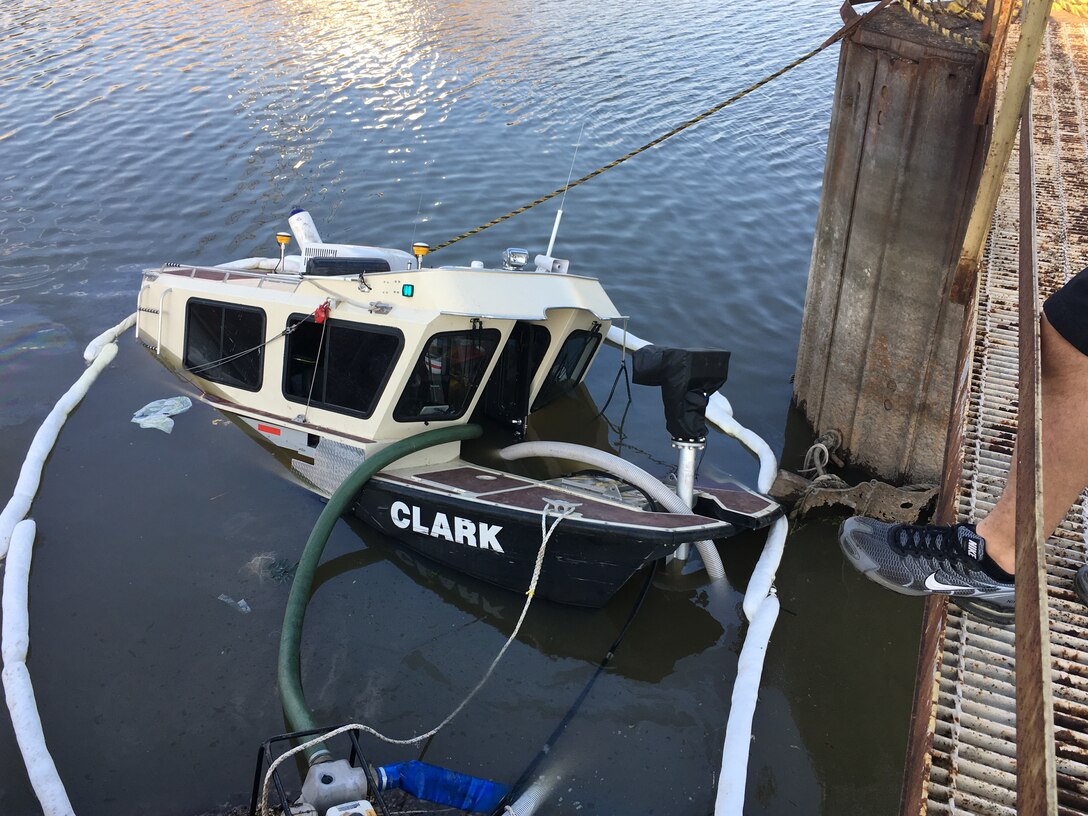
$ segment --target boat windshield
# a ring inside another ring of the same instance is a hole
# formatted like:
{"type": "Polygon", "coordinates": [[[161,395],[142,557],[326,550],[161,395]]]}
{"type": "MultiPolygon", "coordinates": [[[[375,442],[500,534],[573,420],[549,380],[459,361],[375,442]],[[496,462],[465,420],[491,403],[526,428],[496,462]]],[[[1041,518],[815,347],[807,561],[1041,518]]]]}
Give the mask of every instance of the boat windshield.
{"type": "Polygon", "coordinates": [[[570,392],[581,380],[600,343],[601,334],[595,331],[575,330],[566,339],[532,407],[533,412],[542,408],[556,399],[570,392]]]}
{"type": "Polygon", "coordinates": [[[393,414],[394,419],[402,422],[428,420],[451,420],[463,416],[470,405],[498,345],[501,335],[497,329],[472,329],[436,334],[430,339],[415,366],[393,414]]]}

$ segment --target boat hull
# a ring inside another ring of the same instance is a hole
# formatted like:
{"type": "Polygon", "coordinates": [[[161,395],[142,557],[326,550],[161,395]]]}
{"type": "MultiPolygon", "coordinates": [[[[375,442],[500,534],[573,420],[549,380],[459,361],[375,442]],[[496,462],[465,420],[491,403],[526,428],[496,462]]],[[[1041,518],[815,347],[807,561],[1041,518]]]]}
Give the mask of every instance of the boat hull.
{"type": "MultiPolygon", "coordinates": [[[[358,496],[353,509],[354,515],[412,550],[442,564],[498,586],[524,593],[529,587],[542,539],[540,508],[513,506],[484,498],[438,492],[427,487],[380,477],[373,478],[358,496]]],[[[617,507],[616,514],[643,516],[645,525],[611,524],[579,515],[562,519],[548,542],[535,595],[560,603],[589,607],[601,607],[641,568],[672,553],[679,545],[708,537],[708,532],[731,534],[731,526],[693,516],[674,517],[679,524],[668,526],[669,513],[637,513],[617,507]]],[[[579,499],[553,490],[540,489],[540,493],[552,493],[558,501],[579,499]]],[[[543,512],[548,527],[559,516],[554,510],[543,512]]],[[[529,504],[535,497],[527,494],[523,503],[529,504]]],[[[578,511],[588,509],[584,498],[578,511]]]]}

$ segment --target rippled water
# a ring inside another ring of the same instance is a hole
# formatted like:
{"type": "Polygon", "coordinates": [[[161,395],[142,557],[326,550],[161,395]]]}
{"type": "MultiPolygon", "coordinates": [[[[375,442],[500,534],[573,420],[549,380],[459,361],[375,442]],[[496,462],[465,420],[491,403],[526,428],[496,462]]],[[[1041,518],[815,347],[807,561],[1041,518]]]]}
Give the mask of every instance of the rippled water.
{"type": "MultiPolygon", "coordinates": [[[[82,368],[82,344],[132,310],[139,269],[167,261],[206,262],[275,252],[273,237],[294,205],[309,207],[327,240],[406,247],[416,240],[439,243],[617,157],[809,50],[838,26],[836,4],[807,0],[786,5],[684,0],[674,3],[375,0],[43,2],[8,0],[0,8],[0,482],[8,491],[39,421],[82,368]]],[[[177,391],[176,382],[131,340],[73,418],[51,460],[34,513],[40,532],[31,587],[33,673],[48,739],[79,813],[192,813],[246,800],[256,746],[282,729],[274,683],[276,640],[287,589],[243,570],[262,551],[296,559],[319,506],[243,435],[202,405],[180,418],[173,436],[138,430],[127,419],[142,404],[177,391]],[[220,593],[247,598],[254,612],[246,617],[215,600],[220,593]]],[[[734,353],[727,389],[739,417],[778,448],[782,442],[834,82],[833,50],[696,127],[569,193],[556,251],[578,271],[599,276],[638,334],[664,344],[728,346],[734,353]]],[[[792,535],[779,586],[785,610],[772,643],[753,742],[748,813],[883,813],[897,802],[919,607],[845,575],[830,526],[812,525],[792,535]]],[[[554,813],[708,813],[711,807],[742,624],[737,608],[759,539],[726,545],[731,592],[715,598],[702,587],[659,582],[626,642],[551,759],[554,813]]],[[[322,720],[365,719],[400,735],[431,727],[462,697],[513,627],[518,598],[408,561],[374,534],[341,526],[332,540],[304,639],[307,688],[322,720]]],[[[518,776],[588,678],[634,600],[630,590],[604,611],[589,612],[542,606],[486,691],[429,749],[427,758],[508,781],[518,776]]],[[[544,251],[556,201],[434,255],[435,263],[493,262],[509,244],[544,251]]],[[[35,806],[7,721],[0,725],[0,807],[25,813],[35,806]]],[[[635,407],[625,427],[643,465],[673,460],[653,399],[635,407]]],[[[754,479],[755,465],[730,442],[715,440],[702,467],[754,479]]],[[[615,356],[603,358],[588,388],[602,402],[615,367],[615,356]]]]}

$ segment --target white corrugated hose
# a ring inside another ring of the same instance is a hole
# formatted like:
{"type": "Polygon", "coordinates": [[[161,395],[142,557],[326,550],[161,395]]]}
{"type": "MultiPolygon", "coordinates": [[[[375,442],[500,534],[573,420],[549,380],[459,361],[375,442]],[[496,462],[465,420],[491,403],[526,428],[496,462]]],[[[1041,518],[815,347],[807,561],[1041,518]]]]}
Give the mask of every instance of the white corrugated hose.
{"type": "MultiPolygon", "coordinates": [[[[564,459],[590,465],[608,472],[637,487],[672,513],[691,513],[691,507],[674,492],[651,474],[618,456],[593,448],[576,444],[550,441],[536,441],[514,444],[499,451],[500,457],[507,461],[525,458],[546,457],[564,459]]],[[[695,543],[708,575],[716,582],[725,578],[724,567],[713,541],[703,540],[695,543]]]]}
{"type": "Polygon", "coordinates": [[[11,498],[0,515],[0,558],[6,557],[3,583],[1,650],[4,664],[2,677],[6,700],[16,737],[31,784],[46,816],[74,816],[74,811],[47,747],[26,661],[29,645],[29,615],[28,606],[29,576],[36,526],[32,520],[25,520],[39,486],[42,470],[69,413],[78,405],[102,370],[112,361],[117,352],[116,338],[135,325],[135,313],[88,344],[84,357],[90,366],[56,404],[35,434],[11,498]]]}
{"type": "MultiPolygon", "coordinates": [[[[786,517],[780,517],[773,523],[761,555],[753,571],[743,603],[743,610],[750,624],[739,658],[727,726],[714,813],[718,816],[740,816],[743,812],[753,717],[770,636],[779,613],[779,603],[774,590],[774,578],[783,556],[788,527],[786,517]]],[[[764,493],[769,492],[778,472],[777,459],[765,441],[735,420],[730,403],[722,394],[713,393],[706,414],[707,420],[728,435],[734,437],[759,458],[760,466],[757,488],[764,493]]],[[[633,351],[652,344],[626,331],[624,327],[612,325],[606,339],[622,349],[633,351]]]]}

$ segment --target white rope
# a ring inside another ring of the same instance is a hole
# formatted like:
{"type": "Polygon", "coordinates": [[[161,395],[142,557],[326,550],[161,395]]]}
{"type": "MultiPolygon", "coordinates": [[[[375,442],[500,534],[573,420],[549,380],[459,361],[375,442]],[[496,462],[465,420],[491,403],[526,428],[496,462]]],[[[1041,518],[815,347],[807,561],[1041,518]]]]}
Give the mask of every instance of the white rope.
{"type": "Polygon", "coordinates": [[[339,303],[345,303],[361,310],[367,311],[371,311],[374,305],[373,302],[367,303],[353,299],[334,289],[324,286],[312,277],[304,277],[302,283],[310,285],[316,288],[326,294],[339,303]]]}
{"type": "Polygon", "coordinates": [[[90,365],[55,405],[39,428],[30,446],[11,498],[0,515],[0,558],[7,557],[4,573],[2,605],[2,634],[0,640],[3,662],[2,678],[7,706],[28,777],[46,816],[74,816],[74,811],[47,746],[26,661],[29,647],[29,575],[36,527],[33,521],[25,519],[36,495],[45,463],[70,412],[78,405],[93,383],[117,353],[116,338],[136,324],[134,313],[96,338],[85,349],[84,358],[90,365]]]}
{"type": "MultiPolygon", "coordinates": [[[[302,417],[302,422],[306,423],[309,408],[311,404],[312,394],[316,381],[317,375],[322,363],[321,354],[329,322],[328,308],[331,302],[327,299],[322,306],[318,306],[318,310],[326,309],[325,315],[321,322],[322,328],[317,351],[310,385],[304,410],[302,417]]],[[[326,379],[327,381],[328,364],[326,362],[325,369],[326,379]]],[[[327,383],[323,383],[323,391],[327,392],[327,383]]]]}
{"type": "Polygon", "coordinates": [[[356,723],[345,725],[311,739],[282,754],[272,762],[264,778],[258,812],[264,816],[268,816],[268,797],[272,777],[277,768],[289,758],[348,731],[357,730],[371,735],[385,742],[397,745],[413,745],[432,737],[453,720],[485,685],[508,649],[516,639],[532,603],[541,572],[547,545],[560,522],[576,511],[579,504],[552,502],[547,499],[548,503],[541,514],[541,541],[527,592],[527,598],[515,627],[479,682],[445,719],[429,731],[407,739],[391,738],[366,725],[356,723]],[[556,516],[550,527],[546,525],[549,510],[554,510],[556,516]]]}
{"type": "Polygon", "coordinates": [[[801,473],[815,473],[819,476],[825,475],[827,466],[830,460],[830,453],[828,447],[821,442],[817,441],[806,451],[801,473]]]}

